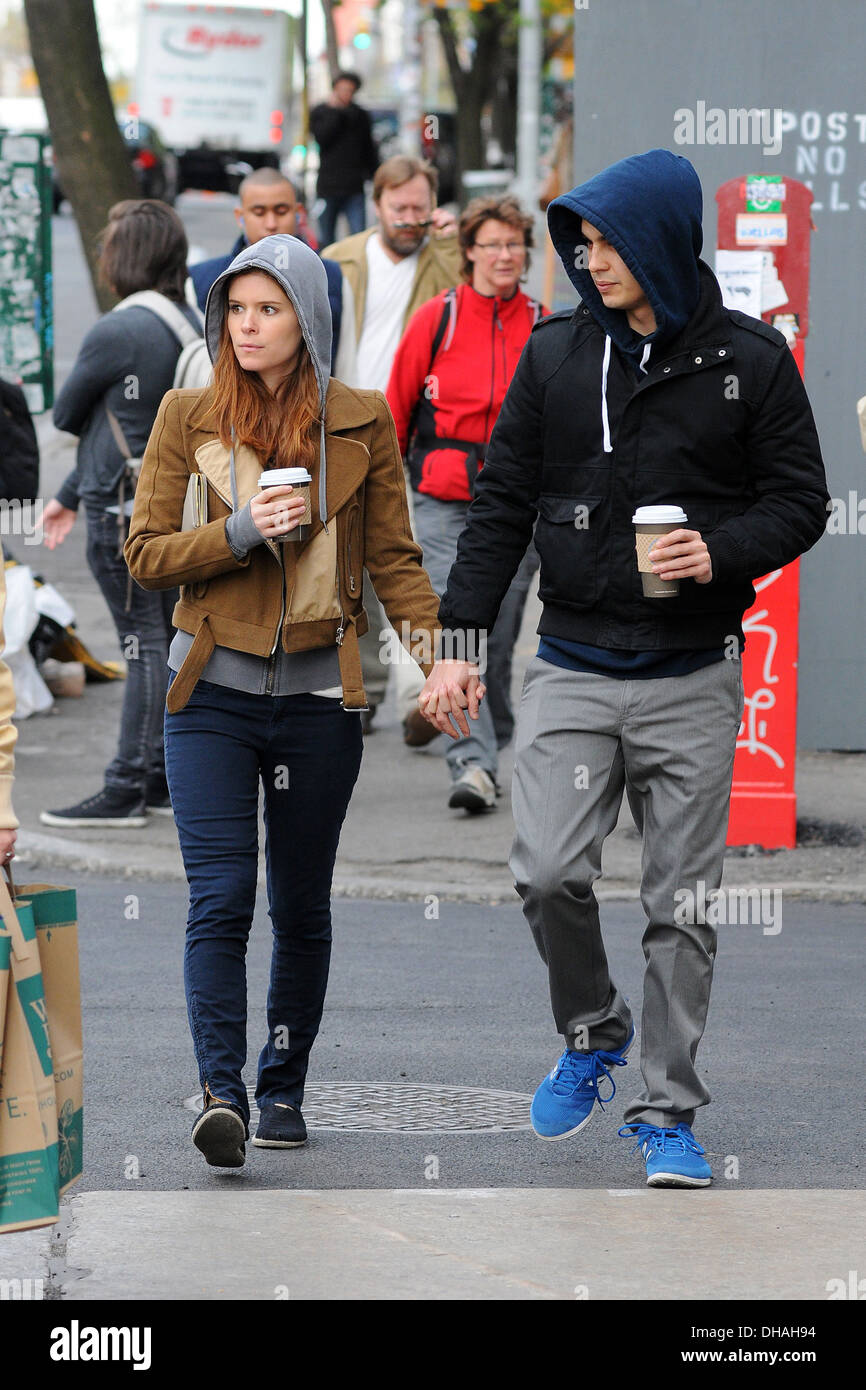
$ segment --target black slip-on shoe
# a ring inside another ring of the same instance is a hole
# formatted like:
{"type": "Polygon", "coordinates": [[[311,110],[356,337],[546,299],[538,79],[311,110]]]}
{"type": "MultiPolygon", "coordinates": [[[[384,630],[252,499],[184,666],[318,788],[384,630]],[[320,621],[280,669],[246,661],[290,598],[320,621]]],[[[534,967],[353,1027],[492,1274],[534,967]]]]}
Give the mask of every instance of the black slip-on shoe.
{"type": "Polygon", "coordinates": [[[300,1111],[286,1104],[274,1103],[265,1105],[261,1108],[259,1123],[256,1134],[252,1141],[254,1146],[262,1147],[285,1148],[297,1147],[305,1143],[307,1139],[306,1126],[300,1111]]]}
{"type": "Polygon", "coordinates": [[[213,1101],[200,1114],[192,1127],[191,1136],[194,1144],[201,1151],[209,1165],[221,1167],[242,1167],[245,1162],[245,1141],[247,1134],[245,1123],[236,1109],[226,1102],[213,1101]]]}

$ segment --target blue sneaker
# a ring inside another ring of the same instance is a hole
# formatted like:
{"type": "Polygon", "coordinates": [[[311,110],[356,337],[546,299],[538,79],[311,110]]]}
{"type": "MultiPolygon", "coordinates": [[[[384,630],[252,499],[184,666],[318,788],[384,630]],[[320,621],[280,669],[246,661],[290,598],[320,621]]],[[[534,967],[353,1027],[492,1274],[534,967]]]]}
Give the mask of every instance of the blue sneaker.
{"type": "Polygon", "coordinates": [[[628,1038],[622,1048],[610,1052],[602,1050],[588,1052],[566,1051],[537,1089],[532,1101],[530,1116],[532,1128],[538,1137],[547,1140],[563,1139],[578,1133],[590,1120],[595,1102],[602,1108],[612,1099],[617,1090],[608,1068],[626,1065],[626,1055],[634,1040],[636,1026],[632,1023],[628,1038]],[[610,1096],[601,1098],[598,1087],[603,1076],[611,1082],[610,1096]]]}
{"type": "Polygon", "coordinates": [[[639,1149],[646,1162],[647,1186],[700,1187],[709,1185],[712,1179],[712,1171],[704,1156],[705,1152],[695,1139],[689,1125],[681,1124],[674,1128],[661,1128],[647,1124],[625,1125],[617,1132],[622,1136],[637,1137],[637,1142],[631,1152],[639,1149]]]}

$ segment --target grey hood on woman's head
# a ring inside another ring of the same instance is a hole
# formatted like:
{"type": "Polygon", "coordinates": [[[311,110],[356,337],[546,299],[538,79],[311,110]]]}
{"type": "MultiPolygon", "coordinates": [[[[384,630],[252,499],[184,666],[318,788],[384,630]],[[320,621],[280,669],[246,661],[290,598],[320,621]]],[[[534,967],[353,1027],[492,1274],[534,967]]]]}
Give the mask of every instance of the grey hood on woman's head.
{"type": "Polygon", "coordinates": [[[219,351],[222,324],[227,312],[228,284],[232,277],[243,272],[263,271],[273,277],[282,288],[294,307],[314,368],[319,394],[319,403],[322,419],[320,450],[319,508],[322,521],[326,523],[326,465],[324,419],[325,399],[330,378],[332,323],[328,294],[327,274],[319,256],[299,238],[277,233],[243,249],[214,282],[208,295],[205,312],[205,337],[210,358],[215,361],[219,351]]]}

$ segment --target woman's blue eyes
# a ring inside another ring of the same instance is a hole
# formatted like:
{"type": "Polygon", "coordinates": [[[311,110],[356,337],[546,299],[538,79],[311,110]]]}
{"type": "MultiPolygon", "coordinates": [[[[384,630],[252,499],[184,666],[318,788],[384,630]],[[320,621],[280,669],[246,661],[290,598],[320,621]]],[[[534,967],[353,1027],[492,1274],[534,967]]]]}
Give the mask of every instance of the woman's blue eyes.
{"type": "MultiPolygon", "coordinates": [[[[270,314],[276,313],[278,311],[277,306],[270,305],[262,306],[262,312],[270,314]]],[[[229,305],[229,312],[234,314],[237,311],[243,311],[245,306],[235,303],[229,305]]]]}

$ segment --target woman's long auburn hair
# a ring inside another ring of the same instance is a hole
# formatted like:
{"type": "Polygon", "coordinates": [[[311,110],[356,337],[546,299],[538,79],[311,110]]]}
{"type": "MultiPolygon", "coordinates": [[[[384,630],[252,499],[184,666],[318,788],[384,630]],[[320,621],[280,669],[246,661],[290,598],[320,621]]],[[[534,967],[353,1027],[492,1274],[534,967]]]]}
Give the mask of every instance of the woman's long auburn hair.
{"type": "Polygon", "coordinates": [[[318,387],[314,367],[306,342],[302,337],[295,369],[273,395],[256,373],[242,368],[235,353],[228,328],[228,295],[225,314],[221,327],[219,351],[214,366],[212,389],[220,441],[228,449],[232,444],[232,428],[236,444],[251,447],[267,467],[304,466],[311,470],[319,454],[319,432],[321,424],[318,387]]]}

